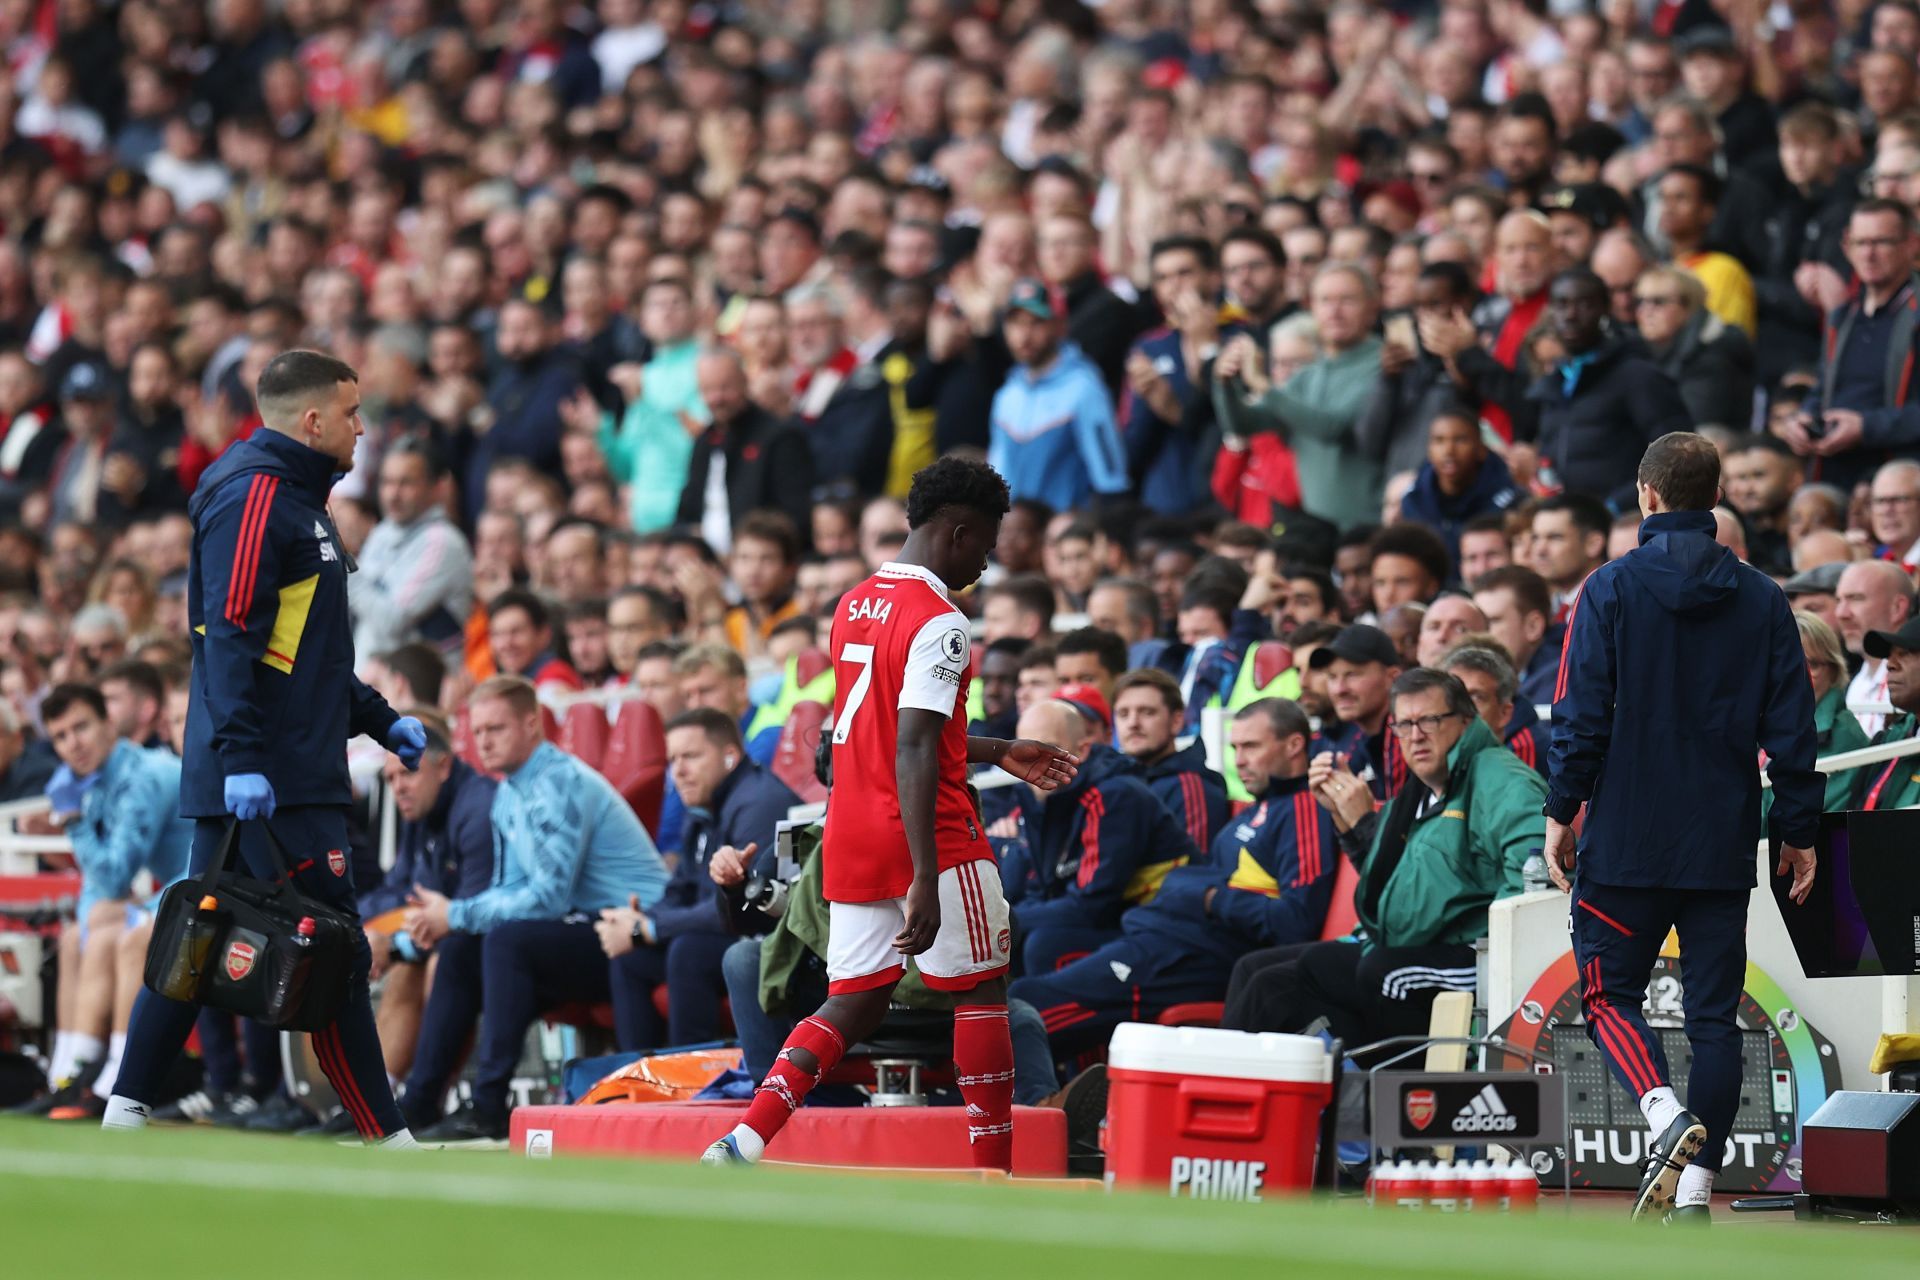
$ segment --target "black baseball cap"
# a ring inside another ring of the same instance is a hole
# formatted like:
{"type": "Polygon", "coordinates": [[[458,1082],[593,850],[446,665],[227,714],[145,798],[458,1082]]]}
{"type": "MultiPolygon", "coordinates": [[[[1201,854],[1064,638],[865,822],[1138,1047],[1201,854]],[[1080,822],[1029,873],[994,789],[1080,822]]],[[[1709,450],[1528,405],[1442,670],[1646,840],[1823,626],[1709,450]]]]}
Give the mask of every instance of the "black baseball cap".
{"type": "Polygon", "coordinates": [[[112,398],[112,388],[110,378],[104,366],[92,361],[83,360],[74,364],[65,374],[59,387],[59,398],[64,401],[81,400],[107,400],[112,398]]]}
{"type": "Polygon", "coordinates": [[[1620,193],[1604,183],[1595,182],[1562,185],[1547,192],[1541,201],[1541,208],[1549,214],[1563,212],[1579,217],[1598,230],[1607,230],[1630,216],[1630,211],[1625,199],[1620,193]]]}
{"type": "Polygon", "coordinates": [[[1885,659],[1894,648],[1910,652],[1920,652],[1920,617],[1907,620],[1897,631],[1867,631],[1863,639],[1863,648],[1867,656],[1877,659],[1885,659]]]}
{"type": "Polygon", "coordinates": [[[1313,651],[1309,661],[1310,669],[1321,670],[1337,659],[1360,665],[1376,662],[1387,666],[1400,666],[1403,660],[1392,640],[1379,628],[1363,624],[1354,624],[1343,628],[1333,639],[1313,651]]]}

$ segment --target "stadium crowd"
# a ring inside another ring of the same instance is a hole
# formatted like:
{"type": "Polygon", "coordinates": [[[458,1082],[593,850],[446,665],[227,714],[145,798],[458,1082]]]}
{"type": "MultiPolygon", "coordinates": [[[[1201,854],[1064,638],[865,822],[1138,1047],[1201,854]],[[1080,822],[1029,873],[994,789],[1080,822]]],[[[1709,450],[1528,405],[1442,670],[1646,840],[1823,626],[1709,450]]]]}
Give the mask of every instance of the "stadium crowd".
{"type": "MultiPolygon", "coordinates": [[[[1708,434],[1724,458],[1720,541],[1784,585],[1798,611],[1825,753],[1920,733],[1913,575],[1920,566],[1920,275],[1920,3],[1724,0],[1458,0],[1402,5],[1231,0],[768,3],[517,0],[22,0],[0,16],[0,802],[47,795],[86,878],[78,919],[64,931],[45,1113],[97,1117],[115,1068],[148,924],[129,886],[178,873],[186,846],[172,800],[186,697],[189,496],[209,463],[260,425],[251,388],[269,357],[321,348],[358,369],[366,436],[332,496],[363,676],[429,731],[418,775],[364,741],[353,760],[368,803],[350,858],[374,948],[386,1066],[422,1139],[504,1137],[508,1084],[535,1019],[600,1006],[625,1051],[740,1035],[755,1079],[823,981],[806,876],[777,920],[763,908],[777,819],[822,793],[812,749],[834,689],[823,651],[836,602],[902,545],[910,477],[945,452],[987,457],[1014,495],[976,613],[975,719],[990,733],[1058,741],[1085,758],[1072,788],[982,790],[1019,937],[1012,1016],[1022,1101],[1058,1099],[1057,1071],[1121,1021],[1185,1005],[1249,1030],[1329,1027],[1350,1044],[1423,1026],[1434,993],[1466,985],[1490,900],[1521,891],[1542,837],[1546,733],[1562,636],[1588,573],[1637,545],[1634,472],[1647,443],[1676,428],[1708,434]],[[473,1098],[445,1115],[471,1041],[473,1098]],[[386,868],[377,813],[389,793],[398,819],[386,868]],[[1198,732],[1220,712],[1219,770],[1198,732]]],[[[207,1080],[174,1113],[286,1129],[318,1123],[280,1089],[276,1037],[210,1014],[200,1024],[207,1080]]],[[[1829,808],[1920,800],[1920,775],[1899,761],[1830,778],[1829,808]]]]}

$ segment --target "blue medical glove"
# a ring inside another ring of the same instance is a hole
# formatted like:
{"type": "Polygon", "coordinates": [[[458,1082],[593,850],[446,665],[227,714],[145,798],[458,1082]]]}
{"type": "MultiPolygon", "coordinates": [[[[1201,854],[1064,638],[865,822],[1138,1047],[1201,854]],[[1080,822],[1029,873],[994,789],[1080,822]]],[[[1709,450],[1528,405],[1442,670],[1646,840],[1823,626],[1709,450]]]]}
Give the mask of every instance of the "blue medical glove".
{"type": "Polygon", "coordinates": [[[242,820],[272,817],[276,804],[273,786],[265,775],[256,773],[228,776],[225,781],[224,797],[227,812],[242,820]]]}
{"type": "Polygon", "coordinates": [[[395,721],[388,733],[386,744],[400,759],[409,771],[416,771],[428,743],[423,725],[418,719],[410,716],[402,716],[395,721]]]}
{"type": "Polygon", "coordinates": [[[99,783],[103,775],[102,769],[84,777],[76,777],[69,766],[62,764],[52,774],[45,787],[45,793],[49,799],[54,813],[63,817],[80,814],[85,795],[99,783]]]}

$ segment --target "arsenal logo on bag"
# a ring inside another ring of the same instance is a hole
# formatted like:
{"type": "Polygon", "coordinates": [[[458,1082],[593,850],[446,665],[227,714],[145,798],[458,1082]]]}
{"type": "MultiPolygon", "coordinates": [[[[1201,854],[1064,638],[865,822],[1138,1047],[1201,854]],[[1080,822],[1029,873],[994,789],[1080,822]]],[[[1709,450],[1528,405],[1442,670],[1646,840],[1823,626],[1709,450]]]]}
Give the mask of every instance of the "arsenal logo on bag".
{"type": "Polygon", "coordinates": [[[245,977],[253,968],[256,958],[256,952],[254,947],[242,941],[234,941],[228,948],[225,958],[225,970],[229,979],[237,982],[245,977]]]}
{"type": "Polygon", "coordinates": [[[1430,1089],[1412,1089],[1404,1095],[1405,1112],[1408,1120],[1416,1130],[1425,1131],[1432,1121],[1436,1110],[1436,1094],[1430,1089]]]}
{"type": "Polygon", "coordinates": [[[328,867],[336,877],[344,876],[346,868],[346,860],[344,852],[338,849],[328,850],[326,855],[328,867]]]}

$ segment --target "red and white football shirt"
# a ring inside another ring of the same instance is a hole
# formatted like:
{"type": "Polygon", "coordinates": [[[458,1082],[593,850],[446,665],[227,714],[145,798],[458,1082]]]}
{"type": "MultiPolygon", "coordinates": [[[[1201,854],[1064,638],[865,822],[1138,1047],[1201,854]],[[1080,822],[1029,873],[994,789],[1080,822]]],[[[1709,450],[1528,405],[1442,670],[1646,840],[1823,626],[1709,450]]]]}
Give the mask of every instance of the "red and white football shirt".
{"type": "Polygon", "coordinates": [[[839,601],[830,636],[836,688],[833,737],[833,777],[824,829],[824,894],[831,902],[871,902],[903,897],[912,883],[913,870],[900,811],[896,773],[899,711],[913,707],[947,716],[937,747],[938,773],[935,802],[935,839],[941,871],[993,856],[979,826],[967,782],[967,699],[971,676],[971,638],[968,620],[953,604],[942,581],[922,567],[890,562],[839,601]]]}

